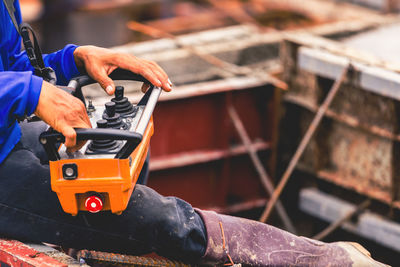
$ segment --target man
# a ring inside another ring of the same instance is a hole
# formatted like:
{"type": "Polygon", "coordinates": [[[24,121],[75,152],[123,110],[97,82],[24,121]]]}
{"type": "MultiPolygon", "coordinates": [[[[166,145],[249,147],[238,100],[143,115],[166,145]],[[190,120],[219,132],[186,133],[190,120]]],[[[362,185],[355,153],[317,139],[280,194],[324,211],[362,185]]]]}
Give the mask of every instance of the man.
{"type": "MultiPolygon", "coordinates": [[[[144,185],[136,185],[127,210],[120,216],[109,213],[91,214],[81,213],[74,218],[62,211],[55,193],[51,192],[48,161],[37,137],[47,126],[43,123],[17,123],[16,118],[34,113],[44,121],[66,137],[65,145],[72,151],[78,149],[74,127],[85,128],[91,127],[85,108],[79,100],[34,75],[25,52],[20,53],[20,38],[12,23],[2,2],[0,8],[0,143],[0,236],[35,242],[46,242],[75,248],[138,254],[154,251],[166,257],[194,263],[198,262],[215,264],[238,263],[255,266],[284,266],[288,265],[315,266],[379,266],[379,264],[351,245],[343,242],[328,244],[296,236],[271,226],[253,221],[222,215],[207,211],[195,210],[187,203],[175,197],[164,197],[144,185]]],[[[63,50],[44,56],[45,64],[55,69],[59,84],[66,84],[69,79],[80,74],[79,69],[83,70],[99,82],[103,89],[110,95],[114,93],[114,82],[107,76],[117,67],[141,74],[153,84],[167,91],[171,91],[171,83],[163,70],[155,63],[96,47],[67,45],[63,50]]],[[[19,5],[17,0],[15,4],[17,21],[21,22],[19,5]]]]}

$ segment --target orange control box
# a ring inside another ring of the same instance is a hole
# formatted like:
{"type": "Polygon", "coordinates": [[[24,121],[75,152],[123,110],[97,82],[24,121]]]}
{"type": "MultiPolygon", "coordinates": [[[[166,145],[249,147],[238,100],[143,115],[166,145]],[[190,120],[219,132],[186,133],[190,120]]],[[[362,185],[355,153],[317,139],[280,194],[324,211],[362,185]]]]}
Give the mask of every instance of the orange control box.
{"type": "MultiPolygon", "coordinates": [[[[88,106],[82,93],[82,87],[96,82],[86,74],[72,79],[66,88],[60,88],[71,93],[85,104],[87,113],[92,125],[97,125],[97,128],[75,128],[77,141],[87,141],[80,150],[70,153],[64,145],[57,145],[65,142],[65,137],[60,133],[50,128],[40,135],[39,142],[43,145],[49,160],[51,183],[52,190],[57,193],[62,209],[75,217],[80,210],[94,213],[102,211],[110,211],[115,214],[121,214],[126,208],[147,157],[151,137],[154,133],[153,112],[162,90],[160,87],[151,86],[135,106],[124,95],[124,86],[115,86],[115,96],[102,106],[94,106],[89,99],[88,106]]],[[[116,69],[109,75],[112,80],[137,81],[151,84],[140,75],[121,69],[116,69]]]]}
{"type": "Polygon", "coordinates": [[[153,120],[151,119],[147,126],[141,142],[132,153],[129,158],[124,159],[108,158],[62,159],[55,161],[50,161],[51,185],[52,190],[57,193],[59,200],[64,211],[74,216],[78,214],[78,211],[86,211],[95,212],[109,210],[113,213],[117,214],[121,214],[126,208],[135,185],[147,156],[151,137],[154,131],[153,120]],[[68,166],[75,163],[76,167],[77,177],[71,180],[65,180],[63,173],[63,166],[68,166]]]}

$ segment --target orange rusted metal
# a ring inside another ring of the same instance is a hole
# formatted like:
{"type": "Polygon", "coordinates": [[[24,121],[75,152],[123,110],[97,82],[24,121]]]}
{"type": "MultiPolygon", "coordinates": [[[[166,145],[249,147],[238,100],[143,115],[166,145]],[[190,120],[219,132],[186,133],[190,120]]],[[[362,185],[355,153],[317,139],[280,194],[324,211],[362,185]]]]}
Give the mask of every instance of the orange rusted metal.
{"type": "Polygon", "coordinates": [[[0,239],[0,266],[23,267],[66,267],[67,265],[56,260],[50,257],[43,253],[41,253],[30,247],[16,240],[0,239]]]}
{"type": "MultiPolygon", "coordinates": [[[[318,45],[318,49],[330,55],[345,57],[358,66],[358,70],[349,77],[326,113],[327,117],[311,142],[299,163],[298,168],[302,173],[306,172],[311,177],[318,178],[359,194],[366,196],[397,209],[400,208],[399,194],[400,190],[399,183],[398,151],[400,138],[398,129],[399,121],[399,101],[385,90],[384,86],[376,85],[376,89],[373,93],[359,83],[363,74],[362,67],[365,64],[377,69],[371,75],[386,72],[397,75],[394,68],[385,65],[385,62],[363,56],[356,51],[344,49],[344,45],[323,39],[327,43],[323,45],[318,45]]],[[[296,67],[298,71],[294,72],[288,60],[295,55],[300,57],[302,49],[315,46],[322,38],[310,37],[305,36],[297,39],[287,40],[283,45],[282,59],[283,59],[285,80],[289,82],[291,89],[284,97],[286,109],[286,114],[282,121],[282,142],[286,142],[285,147],[282,151],[282,157],[287,157],[289,151],[293,151],[298,141],[297,136],[303,135],[322,98],[327,92],[332,83],[332,77],[327,78],[325,74],[316,74],[312,71],[296,67]],[[293,138],[289,142],[288,135],[293,138]]],[[[331,63],[329,59],[323,58],[320,62],[320,68],[331,63]]],[[[387,76],[383,76],[383,82],[387,76]]]]}
{"type": "Polygon", "coordinates": [[[290,161],[288,166],[283,174],[277,187],[271,197],[271,200],[269,201],[260,218],[260,222],[266,222],[274,207],[279,197],[286,185],[297,164],[316,130],[325,114],[327,110],[331,104],[339,89],[347,77],[349,72],[353,69],[352,65],[348,64],[343,69],[339,77],[335,81],[330,90],[328,94],[319,108],[306,132],[294,154],[290,161]]]}

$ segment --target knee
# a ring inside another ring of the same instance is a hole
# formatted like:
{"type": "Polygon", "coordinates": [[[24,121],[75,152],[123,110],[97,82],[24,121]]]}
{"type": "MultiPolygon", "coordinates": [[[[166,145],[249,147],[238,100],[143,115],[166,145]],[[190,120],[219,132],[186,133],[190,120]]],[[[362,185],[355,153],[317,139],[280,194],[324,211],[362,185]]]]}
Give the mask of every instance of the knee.
{"type": "Polygon", "coordinates": [[[176,197],[165,197],[148,187],[141,185],[136,185],[136,187],[132,197],[129,210],[134,216],[140,220],[140,224],[144,226],[145,228],[152,227],[159,238],[175,238],[179,239],[185,236],[190,235],[192,231],[196,231],[205,232],[204,227],[200,218],[196,213],[190,204],[176,197]]]}
{"type": "Polygon", "coordinates": [[[178,226],[180,218],[179,213],[182,213],[182,209],[184,210],[193,208],[187,203],[185,201],[183,204],[178,202],[183,201],[173,197],[165,197],[159,194],[152,189],[146,186],[137,184],[134,191],[129,205],[131,206],[130,208],[135,214],[148,223],[154,225],[160,225],[158,226],[167,225],[173,227],[174,225],[178,226]]]}
{"type": "Polygon", "coordinates": [[[159,194],[147,186],[140,185],[136,185],[135,191],[132,195],[129,211],[132,215],[138,219],[138,230],[141,231],[141,235],[147,236],[147,241],[157,248],[158,253],[162,255],[175,258],[176,257],[184,258],[185,257],[201,257],[205,249],[206,239],[205,227],[200,217],[194,210],[190,204],[176,197],[164,197],[159,194]]]}

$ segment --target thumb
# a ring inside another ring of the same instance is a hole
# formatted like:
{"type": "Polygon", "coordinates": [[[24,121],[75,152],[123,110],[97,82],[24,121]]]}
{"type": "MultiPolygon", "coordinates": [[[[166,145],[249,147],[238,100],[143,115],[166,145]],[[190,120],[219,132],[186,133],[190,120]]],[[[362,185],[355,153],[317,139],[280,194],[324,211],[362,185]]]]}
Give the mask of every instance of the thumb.
{"type": "Polygon", "coordinates": [[[99,83],[104,90],[105,90],[108,95],[113,95],[115,90],[115,85],[112,79],[110,79],[107,75],[107,77],[102,79],[99,83]]]}
{"type": "Polygon", "coordinates": [[[61,129],[61,133],[65,136],[65,143],[64,143],[67,148],[70,148],[76,145],[76,133],[74,129],[72,127],[68,126],[65,126],[61,129]]]}

